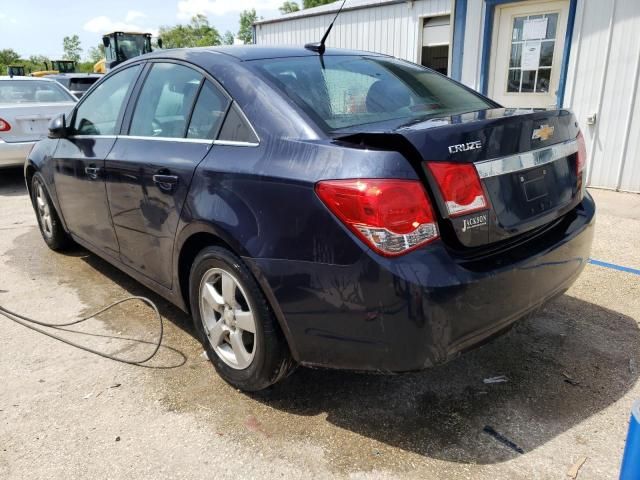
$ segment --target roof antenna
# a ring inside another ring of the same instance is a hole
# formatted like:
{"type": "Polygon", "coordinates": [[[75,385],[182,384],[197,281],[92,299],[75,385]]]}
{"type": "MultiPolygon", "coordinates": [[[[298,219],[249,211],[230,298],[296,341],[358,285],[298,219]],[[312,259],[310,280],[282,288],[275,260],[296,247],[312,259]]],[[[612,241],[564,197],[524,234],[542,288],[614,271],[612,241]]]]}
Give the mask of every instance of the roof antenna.
{"type": "Polygon", "coordinates": [[[347,0],[343,0],[342,4],[336,14],[333,20],[326,31],[322,38],[320,42],[311,43],[307,43],[304,48],[312,51],[317,52],[321,55],[323,55],[326,49],[325,44],[327,38],[337,18],[341,12],[347,0]]]}

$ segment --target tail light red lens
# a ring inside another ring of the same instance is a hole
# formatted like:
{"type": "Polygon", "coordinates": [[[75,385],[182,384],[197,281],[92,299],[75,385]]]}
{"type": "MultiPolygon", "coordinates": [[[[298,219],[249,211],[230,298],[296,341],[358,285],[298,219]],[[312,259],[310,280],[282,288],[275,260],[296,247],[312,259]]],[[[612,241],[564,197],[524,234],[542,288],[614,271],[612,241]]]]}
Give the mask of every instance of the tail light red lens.
{"type": "Polygon", "coordinates": [[[428,162],[427,165],[434,177],[444,200],[449,216],[454,217],[467,214],[488,208],[488,204],[476,170],[473,164],[463,164],[443,162],[428,162]]]}
{"type": "Polygon", "coordinates": [[[584,172],[583,174],[586,164],[586,157],[587,157],[585,141],[583,135],[580,130],[576,138],[578,145],[578,151],[576,157],[576,172],[577,180],[576,185],[579,197],[582,198],[584,191],[584,180],[583,182],[584,172]]]}
{"type": "Polygon", "coordinates": [[[579,175],[584,169],[586,164],[586,157],[587,155],[585,141],[582,132],[579,132],[576,139],[578,144],[578,149],[576,163],[576,170],[579,175]]]}
{"type": "Polygon", "coordinates": [[[419,181],[387,179],[350,179],[322,181],[316,185],[317,195],[329,209],[334,214],[357,236],[376,252],[386,256],[393,256],[403,254],[438,238],[438,231],[435,217],[424,188],[419,181]]]}
{"type": "Polygon", "coordinates": [[[8,122],[1,118],[0,119],[0,132],[6,132],[11,130],[11,126],[8,122]]]}

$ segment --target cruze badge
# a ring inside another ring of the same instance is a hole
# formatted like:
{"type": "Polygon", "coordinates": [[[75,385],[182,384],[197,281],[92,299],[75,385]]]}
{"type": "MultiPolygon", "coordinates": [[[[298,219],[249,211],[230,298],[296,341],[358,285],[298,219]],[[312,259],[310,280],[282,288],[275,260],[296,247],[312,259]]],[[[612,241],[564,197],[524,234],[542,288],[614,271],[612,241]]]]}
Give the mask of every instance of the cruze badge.
{"type": "Polygon", "coordinates": [[[474,141],[463,144],[452,145],[448,146],[449,153],[452,154],[460,152],[465,152],[467,151],[481,149],[482,145],[481,141],[474,141]]]}
{"type": "Polygon", "coordinates": [[[533,130],[532,140],[540,139],[539,140],[545,141],[549,139],[553,136],[554,132],[554,127],[546,124],[540,126],[540,128],[533,130]]]}

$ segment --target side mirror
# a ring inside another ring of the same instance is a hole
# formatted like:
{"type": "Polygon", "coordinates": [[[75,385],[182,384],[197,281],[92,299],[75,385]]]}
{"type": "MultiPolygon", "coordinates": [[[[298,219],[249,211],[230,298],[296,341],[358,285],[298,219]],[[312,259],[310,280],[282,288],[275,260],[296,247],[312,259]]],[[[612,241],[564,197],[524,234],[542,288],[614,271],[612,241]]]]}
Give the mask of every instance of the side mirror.
{"type": "Polygon", "coordinates": [[[163,43],[162,38],[158,38],[157,41],[157,45],[159,49],[162,49],[163,47],[163,43]]]}
{"type": "Polygon", "coordinates": [[[67,130],[66,123],[65,114],[60,114],[51,120],[48,127],[49,131],[48,138],[54,139],[65,138],[67,134],[67,130]]]}
{"type": "Polygon", "coordinates": [[[110,46],[110,41],[109,37],[105,36],[104,38],[103,36],[103,45],[106,49],[107,48],[110,46]]]}

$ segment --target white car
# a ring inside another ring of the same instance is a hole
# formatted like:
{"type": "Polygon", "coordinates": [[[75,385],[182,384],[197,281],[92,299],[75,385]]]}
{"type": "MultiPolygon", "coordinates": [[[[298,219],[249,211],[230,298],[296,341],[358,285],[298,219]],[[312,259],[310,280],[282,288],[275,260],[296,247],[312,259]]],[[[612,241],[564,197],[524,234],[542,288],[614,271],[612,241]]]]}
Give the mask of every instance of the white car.
{"type": "Polygon", "coordinates": [[[47,136],[49,121],[60,114],[69,112],[77,101],[76,97],[56,81],[42,78],[0,76],[0,168],[23,165],[26,157],[35,143],[47,136]]]}

